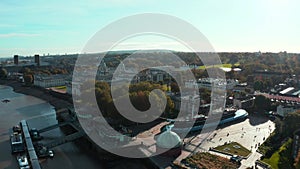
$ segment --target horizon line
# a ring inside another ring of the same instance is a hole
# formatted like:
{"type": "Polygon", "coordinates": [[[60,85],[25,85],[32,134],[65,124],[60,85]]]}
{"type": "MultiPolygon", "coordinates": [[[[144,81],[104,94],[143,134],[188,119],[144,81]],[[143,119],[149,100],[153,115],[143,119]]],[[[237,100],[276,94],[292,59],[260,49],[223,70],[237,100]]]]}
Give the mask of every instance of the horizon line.
{"type": "Polygon", "coordinates": [[[74,55],[87,54],[98,54],[112,52],[123,52],[142,51],[169,51],[173,52],[192,53],[263,53],[261,54],[268,53],[279,53],[296,54],[300,54],[300,51],[298,52],[278,51],[280,52],[268,51],[259,51],[261,50],[255,51],[194,51],[196,52],[190,51],[177,50],[167,49],[123,49],[125,50],[119,49],[121,50],[112,50],[100,52],[83,53],[75,52],[61,53],[53,54],[47,53],[40,54],[36,53],[28,55],[18,54],[14,54],[11,56],[0,56],[0,58],[9,58],[15,56],[13,55],[17,55],[21,57],[32,57],[35,55],[40,55],[41,57],[54,56],[74,55]]]}

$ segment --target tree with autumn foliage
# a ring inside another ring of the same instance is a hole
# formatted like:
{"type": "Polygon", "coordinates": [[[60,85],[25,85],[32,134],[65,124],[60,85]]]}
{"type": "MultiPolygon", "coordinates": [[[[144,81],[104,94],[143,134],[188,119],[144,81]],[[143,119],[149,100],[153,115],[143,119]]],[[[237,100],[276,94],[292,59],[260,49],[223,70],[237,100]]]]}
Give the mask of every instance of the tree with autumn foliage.
{"type": "MultiPolygon", "coordinates": [[[[150,94],[152,90],[158,89],[164,92],[165,87],[159,84],[153,84],[149,82],[143,82],[135,84],[131,84],[129,87],[129,91],[126,92],[126,86],[120,86],[116,88],[112,92],[117,93],[117,98],[112,99],[111,90],[109,84],[105,82],[95,82],[95,93],[97,100],[98,106],[104,116],[116,119],[122,119],[122,118],[115,106],[115,103],[120,103],[122,106],[123,99],[128,99],[128,92],[129,92],[129,98],[134,108],[140,111],[144,111],[148,110],[151,106],[149,99],[150,94]]],[[[162,110],[164,116],[172,115],[173,110],[174,108],[174,104],[170,97],[166,95],[167,101],[166,106],[164,110],[162,110]]],[[[154,93],[153,94],[155,101],[153,102],[158,103],[162,103],[160,99],[163,97],[154,93]]],[[[88,96],[91,91],[87,90],[88,96]]],[[[128,105],[123,105],[125,107],[128,105]]]]}
{"type": "Polygon", "coordinates": [[[7,78],[7,74],[8,74],[6,69],[2,68],[0,70],[0,79],[4,79],[7,78]]]}
{"type": "Polygon", "coordinates": [[[33,82],[33,75],[29,74],[25,74],[24,77],[24,81],[26,86],[31,86],[33,82]]]}
{"type": "Polygon", "coordinates": [[[297,157],[296,157],[294,165],[296,169],[300,169],[300,152],[299,150],[297,157]]]}

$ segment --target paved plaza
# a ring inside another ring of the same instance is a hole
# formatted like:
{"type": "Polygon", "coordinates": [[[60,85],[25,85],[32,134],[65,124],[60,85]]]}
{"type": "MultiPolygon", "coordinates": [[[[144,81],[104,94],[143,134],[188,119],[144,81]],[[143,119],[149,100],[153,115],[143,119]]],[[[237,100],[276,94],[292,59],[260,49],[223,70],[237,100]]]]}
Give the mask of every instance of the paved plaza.
{"type": "MultiPolygon", "coordinates": [[[[220,127],[211,133],[207,137],[207,134],[201,134],[189,137],[184,140],[185,144],[182,155],[177,158],[176,161],[179,161],[196,152],[207,152],[211,148],[213,148],[222,145],[227,142],[227,143],[232,142],[237,142],[248,149],[252,152],[248,158],[242,161],[242,166],[239,168],[245,168],[249,167],[254,166],[256,160],[260,159],[261,155],[256,151],[259,145],[263,143],[275,129],[275,124],[267,118],[263,117],[259,117],[256,115],[252,115],[244,121],[237,123],[225,126],[226,127],[220,127]]],[[[230,159],[230,156],[210,151],[210,153],[219,155],[230,159]]]]}
{"type": "MultiPolygon", "coordinates": [[[[246,120],[234,123],[228,124],[224,126],[219,127],[215,130],[209,133],[196,133],[192,134],[184,139],[184,145],[183,150],[181,155],[175,159],[160,157],[152,157],[151,159],[160,166],[164,166],[161,168],[173,168],[169,165],[171,165],[172,161],[179,162],[183,159],[196,153],[197,152],[209,152],[212,154],[218,155],[226,158],[230,158],[231,156],[215,152],[209,150],[212,148],[223,145],[230,142],[237,142],[252,152],[247,159],[242,160],[242,164],[240,168],[243,169],[254,166],[256,160],[260,159],[262,155],[256,151],[261,144],[266,140],[275,129],[275,124],[266,117],[260,116],[256,114],[251,114],[246,120]]],[[[161,127],[167,123],[162,123],[149,130],[138,135],[137,142],[140,142],[139,139],[144,137],[148,137],[150,136],[149,140],[144,138],[143,143],[147,147],[145,150],[145,154],[149,154],[146,152],[155,152],[155,142],[153,139],[154,135],[159,133],[161,127]]]]}

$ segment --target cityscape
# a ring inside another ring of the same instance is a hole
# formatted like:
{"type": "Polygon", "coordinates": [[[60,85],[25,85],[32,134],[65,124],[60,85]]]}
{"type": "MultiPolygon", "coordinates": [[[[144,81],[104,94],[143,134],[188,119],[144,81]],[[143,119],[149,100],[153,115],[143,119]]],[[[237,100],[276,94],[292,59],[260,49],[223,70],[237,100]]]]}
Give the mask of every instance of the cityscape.
{"type": "Polygon", "coordinates": [[[83,169],[279,169],[300,169],[300,58],[299,41],[296,35],[300,33],[295,27],[300,24],[294,7],[300,4],[292,0],[285,2],[280,1],[272,2],[249,1],[243,2],[191,2],[187,5],[180,2],[162,2],[160,7],[156,6],[158,2],[114,1],[58,2],[21,2],[4,0],[0,5],[5,10],[1,12],[4,22],[0,24],[0,56],[0,169],[83,169]],[[222,21],[224,30],[213,29],[222,19],[222,14],[226,15],[226,22],[222,21]],[[182,13],[183,4],[190,8],[190,14],[182,13]],[[211,14],[208,20],[200,21],[205,12],[211,14]],[[253,27],[240,31],[244,24],[252,24],[253,27]],[[204,7],[214,7],[218,10],[214,14],[204,7]],[[278,24],[277,21],[290,25],[290,29],[278,24]],[[21,11],[11,15],[6,14],[16,9],[21,11]],[[240,9],[248,5],[247,14],[240,9]],[[51,16],[57,17],[58,22],[52,21],[51,16]],[[237,42],[242,35],[245,42],[237,42]],[[65,11],[60,5],[69,6],[65,11]],[[230,27],[235,30],[226,32],[230,27]],[[240,30],[233,28],[232,23],[240,30]],[[275,31],[278,39],[274,39],[275,31]]]}

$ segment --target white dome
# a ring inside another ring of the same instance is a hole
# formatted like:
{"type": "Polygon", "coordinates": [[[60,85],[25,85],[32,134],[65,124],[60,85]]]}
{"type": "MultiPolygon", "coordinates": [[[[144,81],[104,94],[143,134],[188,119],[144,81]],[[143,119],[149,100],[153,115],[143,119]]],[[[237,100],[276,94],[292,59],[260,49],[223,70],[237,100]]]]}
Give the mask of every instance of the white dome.
{"type": "Polygon", "coordinates": [[[182,142],[179,136],[174,132],[168,130],[158,136],[156,143],[158,147],[163,148],[169,149],[171,148],[178,147],[181,143],[182,142]]]}

